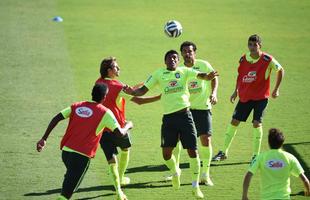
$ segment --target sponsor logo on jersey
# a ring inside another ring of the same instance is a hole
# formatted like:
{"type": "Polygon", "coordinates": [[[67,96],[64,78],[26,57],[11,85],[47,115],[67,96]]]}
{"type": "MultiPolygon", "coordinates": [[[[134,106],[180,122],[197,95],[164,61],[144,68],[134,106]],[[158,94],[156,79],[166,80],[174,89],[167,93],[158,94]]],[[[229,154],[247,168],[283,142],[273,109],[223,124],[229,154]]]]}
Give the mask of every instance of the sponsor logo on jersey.
{"type": "Polygon", "coordinates": [[[193,89],[191,88],[197,88],[198,86],[198,82],[196,81],[191,81],[189,84],[189,88],[193,89]]]}
{"type": "Polygon", "coordinates": [[[173,80],[169,82],[167,86],[164,90],[166,94],[170,93],[174,93],[179,92],[183,90],[183,86],[181,84],[180,86],[177,80],[173,80]]]}
{"type": "Polygon", "coordinates": [[[251,83],[255,81],[257,76],[256,71],[249,71],[251,72],[247,72],[249,73],[243,77],[242,81],[245,83],[251,83]]]}
{"type": "Polygon", "coordinates": [[[90,108],[86,107],[78,107],[77,109],[76,107],[75,113],[79,116],[83,118],[88,118],[92,116],[93,114],[93,112],[90,108]]]}
{"type": "Polygon", "coordinates": [[[180,73],[178,71],[176,74],[175,72],[175,76],[178,80],[180,77],[180,73]]]}
{"type": "Polygon", "coordinates": [[[189,81],[188,88],[190,93],[192,94],[196,93],[200,93],[202,90],[203,89],[199,86],[198,81],[191,81],[190,83],[189,81]]]}
{"type": "Polygon", "coordinates": [[[285,164],[282,160],[268,160],[266,163],[266,167],[267,167],[271,169],[276,170],[284,168],[285,164]]]}
{"type": "Polygon", "coordinates": [[[179,83],[175,80],[171,81],[168,83],[169,88],[170,87],[176,87],[178,84],[179,83]]]}

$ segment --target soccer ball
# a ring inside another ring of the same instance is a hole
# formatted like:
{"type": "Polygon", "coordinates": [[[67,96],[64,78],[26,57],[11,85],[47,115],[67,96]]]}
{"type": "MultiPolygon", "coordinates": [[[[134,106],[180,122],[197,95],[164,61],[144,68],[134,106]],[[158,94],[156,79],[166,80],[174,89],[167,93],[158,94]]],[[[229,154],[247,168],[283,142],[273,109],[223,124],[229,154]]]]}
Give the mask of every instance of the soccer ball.
{"type": "Polygon", "coordinates": [[[171,20],[169,21],[165,24],[164,29],[165,34],[169,37],[175,37],[175,38],[180,36],[182,33],[182,25],[177,21],[175,20],[171,20]]]}

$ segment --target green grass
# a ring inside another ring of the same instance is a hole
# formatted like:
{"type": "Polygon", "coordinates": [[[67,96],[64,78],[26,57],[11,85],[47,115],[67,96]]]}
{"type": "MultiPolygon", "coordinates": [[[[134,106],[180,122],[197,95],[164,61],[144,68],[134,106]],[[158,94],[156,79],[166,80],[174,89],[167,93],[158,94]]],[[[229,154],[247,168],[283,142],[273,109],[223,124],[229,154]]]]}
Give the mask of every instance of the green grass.
{"type": "MultiPolygon", "coordinates": [[[[309,90],[308,49],[310,28],[308,21],[310,2],[306,0],[294,1],[285,0],[263,1],[256,2],[243,0],[235,1],[165,1],[161,0],[149,1],[138,0],[130,1],[95,0],[91,1],[73,0],[60,1],[34,0],[25,1],[11,0],[0,1],[0,57],[1,108],[0,121],[0,143],[1,163],[0,199],[55,199],[59,193],[63,177],[64,167],[60,156],[59,143],[67,123],[62,124],[54,130],[48,141],[47,148],[40,154],[35,151],[35,144],[43,133],[51,117],[72,102],[89,98],[90,89],[99,75],[99,65],[102,58],[112,55],[117,57],[122,70],[120,79],[127,84],[134,84],[144,81],[151,72],[163,65],[163,54],[170,49],[179,49],[179,44],[185,40],[193,40],[198,46],[198,57],[209,61],[220,72],[219,104],[213,108],[214,126],[213,147],[216,152],[223,144],[224,133],[235,105],[229,103],[228,99],[234,87],[237,64],[240,56],[248,50],[246,46],[248,35],[259,32],[263,39],[263,49],[276,57],[286,70],[286,75],[281,88],[279,99],[270,101],[264,121],[264,131],[273,126],[283,129],[288,143],[310,142],[310,137],[308,123],[310,116],[308,105],[310,101],[309,90]],[[184,32],[180,38],[174,39],[167,38],[163,32],[163,24],[170,19],[177,19],[183,24],[184,32]],[[58,14],[64,18],[64,23],[55,23],[50,20],[58,14]]],[[[160,141],[161,108],[159,102],[141,107],[128,103],[127,117],[134,122],[132,155],[127,173],[133,184],[123,189],[130,199],[192,199],[187,154],[183,151],[181,159],[183,170],[181,191],[173,191],[168,183],[161,182],[166,173],[161,156],[160,141]]],[[[203,191],[209,199],[241,199],[242,181],[248,165],[243,163],[248,161],[251,155],[251,123],[242,124],[232,145],[229,160],[212,166],[211,171],[215,187],[203,187],[203,191]]],[[[74,194],[73,199],[115,199],[114,194],[111,190],[111,182],[107,172],[107,164],[100,148],[78,192],[74,194]]],[[[303,161],[309,165],[310,160],[307,145],[292,145],[303,161]]],[[[250,197],[258,200],[258,189],[259,177],[255,177],[251,186],[250,197]]],[[[298,179],[292,178],[293,195],[302,191],[302,185],[298,179]]],[[[266,133],[263,140],[263,150],[267,150],[266,133]]],[[[306,199],[301,196],[293,196],[292,199],[306,199]]]]}

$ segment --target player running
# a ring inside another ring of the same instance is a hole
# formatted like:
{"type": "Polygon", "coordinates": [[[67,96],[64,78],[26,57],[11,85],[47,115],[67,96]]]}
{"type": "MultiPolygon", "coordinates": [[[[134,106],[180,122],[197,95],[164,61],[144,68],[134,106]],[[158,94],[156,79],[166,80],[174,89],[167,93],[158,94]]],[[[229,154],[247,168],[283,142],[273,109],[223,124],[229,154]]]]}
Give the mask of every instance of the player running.
{"type": "Polygon", "coordinates": [[[211,80],[218,76],[218,72],[201,73],[191,68],[182,67],[178,67],[179,61],[179,55],[175,50],[171,50],[166,53],[164,58],[166,66],[166,68],[161,68],[155,71],[147,80],[142,87],[138,88],[139,89],[126,88],[125,92],[134,96],[142,96],[157,85],[160,87],[161,96],[161,100],[164,110],[164,114],[162,119],[161,136],[161,144],[163,156],[165,163],[173,175],[172,184],[175,189],[180,189],[180,171],[176,164],[175,158],[172,154],[172,152],[180,138],[180,140],[184,149],[186,149],[190,158],[190,167],[192,174],[192,180],[193,194],[198,198],[203,198],[204,196],[199,187],[200,161],[197,151],[197,135],[191,112],[189,110],[190,104],[187,83],[191,78],[198,78],[206,80],[211,80]]]}
{"type": "Polygon", "coordinates": [[[253,160],[249,169],[245,176],[243,184],[243,191],[242,200],[248,200],[248,189],[253,175],[260,171],[261,181],[260,194],[262,200],[273,199],[290,199],[290,195],[291,191],[290,186],[290,174],[296,177],[300,177],[304,185],[304,196],[310,196],[310,186],[308,178],[305,176],[304,171],[297,159],[291,154],[281,150],[281,148],[284,142],[285,138],[281,131],[278,129],[273,128],[269,130],[268,142],[270,147],[270,150],[262,153],[256,158],[253,160]]]}
{"type": "MultiPolygon", "coordinates": [[[[120,137],[124,137],[128,131],[133,126],[131,122],[127,122],[123,128],[120,127],[112,112],[101,104],[105,97],[108,91],[107,86],[103,84],[97,84],[93,87],[92,94],[92,101],[77,102],[66,108],[54,117],[49,124],[43,136],[37,143],[37,151],[41,152],[45,146],[47,138],[59,121],[69,118],[69,123],[65,134],[62,139],[60,147],[62,151],[62,158],[67,170],[63,182],[61,194],[58,198],[58,200],[63,200],[70,199],[74,191],[76,191],[84,176],[88,168],[90,161],[90,159],[94,157],[102,134],[102,130],[106,127],[113,131],[114,134],[120,137]]],[[[119,199],[123,200],[127,199],[121,190],[117,191],[119,199]]]]}
{"type": "Polygon", "coordinates": [[[219,151],[217,155],[213,157],[213,161],[218,161],[225,160],[228,155],[228,151],[234,136],[235,136],[240,121],[245,122],[253,109],[253,155],[252,159],[259,154],[263,132],[262,123],[263,114],[267,106],[270,93],[270,75],[272,70],[277,71],[276,82],[272,94],[273,99],[279,97],[279,88],[285,71],[276,59],[261,50],[262,43],[261,38],[257,35],[251,35],[248,40],[248,47],[250,52],[242,56],[239,62],[238,75],[235,89],[229,100],[233,103],[239,94],[239,101],[235,108],[231,122],[228,127],[225,135],[224,148],[219,151]]]}

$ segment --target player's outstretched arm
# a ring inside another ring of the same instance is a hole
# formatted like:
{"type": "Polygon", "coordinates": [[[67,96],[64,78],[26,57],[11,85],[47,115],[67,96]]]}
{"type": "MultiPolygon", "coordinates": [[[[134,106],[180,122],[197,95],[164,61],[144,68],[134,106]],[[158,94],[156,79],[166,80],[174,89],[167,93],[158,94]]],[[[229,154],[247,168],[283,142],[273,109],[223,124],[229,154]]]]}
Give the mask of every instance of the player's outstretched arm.
{"type": "Polygon", "coordinates": [[[113,133],[117,135],[115,136],[122,137],[123,137],[127,134],[128,130],[132,129],[133,127],[133,123],[131,121],[127,121],[124,127],[122,128],[119,127],[119,128],[114,129],[113,133]]]}
{"type": "Polygon", "coordinates": [[[248,191],[249,187],[253,174],[251,172],[247,172],[247,173],[244,178],[243,185],[243,189],[242,200],[248,200],[248,191]]]}
{"type": "Polygon", "coordinates": [[[272,92],[272,98],[277,98],[279,95],[279,88],[282,81],[282,79],[284,76],[284,70],[282,67],[277,73],[276,82],[275,86],[272,92]]]}
{"type": "Polygon", "coordinates": [[[198,73],[197,78],[205,80],[212,80],[216,77],[220,75],[218,73],[217,71],[213,71],[209,73],[198,73]]]}
{"type": "Polygon", "coordinates": [[[44,135],[43,136],[37,143],[37,151],[40,152],[42,151],[46,144],[46,141],[48,137],[51,132],[55,127],[58,123],[60,121],[64,119],[65,119],[61,113],[58,113],[57,115],[53,117],[53,118],[50,122],[46,130],[44,135]]]}
{"type": "Polygon", "coordinates": [[[154,102],[160,100],[161,98],[161,93],[160,95],[145,97],[135,97],[137,96],[132,97],[131,101],[139,105],[141,105],[154,102]]]}
{"type": "Polygon", "coordinates": [[[136,89],[132,88],[133,87],[125,86],[123,89],[123,91],[127,94],[134,96],[142,96],[148,92],[148,88],[144,85],[143,86],[136,89]]]}
{"type": "Polygon", "coordinates": [[[299,176],[302,181],[304,185],[304,195],[306,196],[310,196],[310,184],[308,179],[303,172],[302,174],[299,175],[301,176],[299,176]]]}

